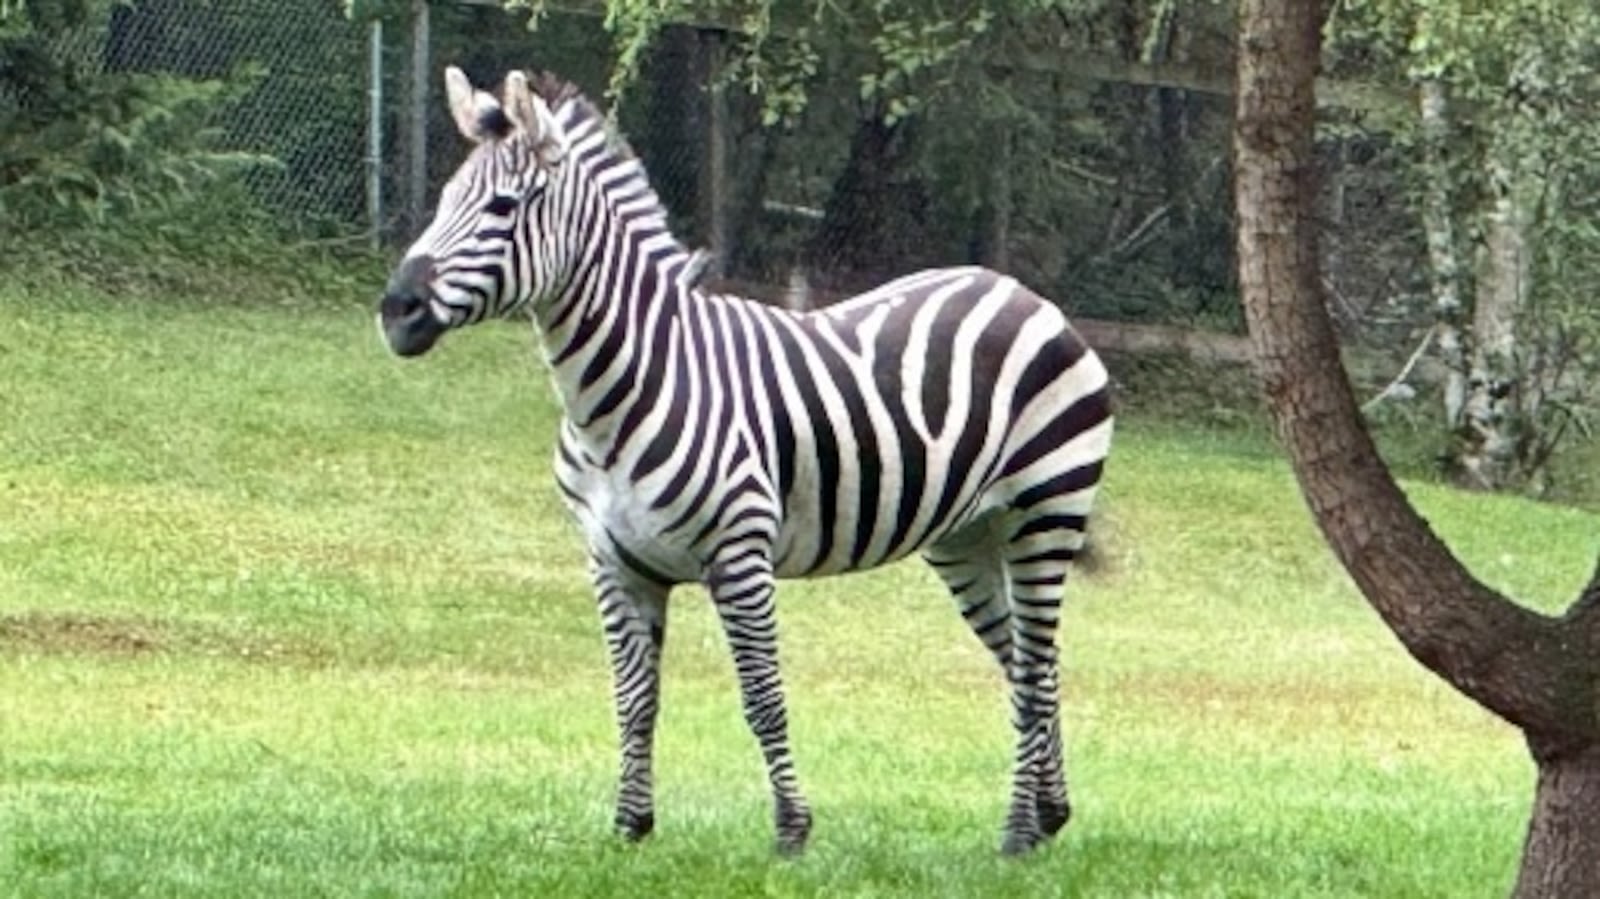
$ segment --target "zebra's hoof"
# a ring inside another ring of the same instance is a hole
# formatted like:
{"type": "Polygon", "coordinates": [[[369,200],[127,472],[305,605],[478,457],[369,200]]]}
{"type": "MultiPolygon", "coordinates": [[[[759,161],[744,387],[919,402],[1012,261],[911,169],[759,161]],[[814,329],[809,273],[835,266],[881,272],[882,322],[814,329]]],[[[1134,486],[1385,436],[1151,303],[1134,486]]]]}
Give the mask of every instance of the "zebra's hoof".
{"type": "Polygon", "coordinates": [[[1001,855],[1008,857],[1019,857],[1029,854],[1043,842],[1044,837],[1036,831],[1027,833],[1008,830],[1005,834],[1000,849],[1001,855]]]}
{"type": "Polygon", "coordinates": [[[785,858],[794,858],[803,854],[809,837],[812,821],[810,811],[802,809],[784,816],[778,824],[775,845],[776,855],[785,858]]]}
{"type": "Polygon", "coordinates": [[[652,833],[655,823],[653,813],[641,815],[618,813],[615,823],[616,831],[621,837],[629,842],[638,842],[643,840],[652,833]]]}
{"type": "Polygon", "coordinates": [[[1046,799],[1040,799],[1037,804],[1037,812],[1040,829],[1046,839],[1054,836],[1061,831],[1070,820],[1072,812],[1070,803],[1064,798],[1058,802],[1046,799]]]}

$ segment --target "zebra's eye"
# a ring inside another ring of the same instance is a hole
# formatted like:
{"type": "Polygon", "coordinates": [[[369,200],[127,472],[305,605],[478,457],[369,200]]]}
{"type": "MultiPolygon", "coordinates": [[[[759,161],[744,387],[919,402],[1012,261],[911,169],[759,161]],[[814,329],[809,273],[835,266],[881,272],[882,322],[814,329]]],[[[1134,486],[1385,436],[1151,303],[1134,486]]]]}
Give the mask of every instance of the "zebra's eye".
{"type": "Polygon", "coordinates": [[[514,213],[519,204],[518,198],[514,196],[502,195],[496,195],[485,204],[484,211],[488,214],[499,217],[507,217],[514,213]]]}

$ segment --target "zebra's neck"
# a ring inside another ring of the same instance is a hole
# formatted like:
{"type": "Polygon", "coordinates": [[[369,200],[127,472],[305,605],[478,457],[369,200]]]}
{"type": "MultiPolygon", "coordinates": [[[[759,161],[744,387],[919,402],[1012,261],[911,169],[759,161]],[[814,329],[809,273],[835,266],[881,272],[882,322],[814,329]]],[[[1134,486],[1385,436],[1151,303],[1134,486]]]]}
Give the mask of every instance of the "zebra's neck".
{"type": "Polygon", "coordinates": [[[571,137],[570,166],[561,177],[574,180],[557,193],[569,201],[551,225],[567,238],[569,275],[564,287],[534,312],[565,411],[588,450],[603,458],[615,455],[668,388],[676,368],[684,365],[685,341],[692,339],[683,316],[685,306],[698,300],[692,285],[700,260],[685,250],[667,228],[665,213],[636,157],[612,143],[599,115],[585,104],[562,110],[571,137]]]}

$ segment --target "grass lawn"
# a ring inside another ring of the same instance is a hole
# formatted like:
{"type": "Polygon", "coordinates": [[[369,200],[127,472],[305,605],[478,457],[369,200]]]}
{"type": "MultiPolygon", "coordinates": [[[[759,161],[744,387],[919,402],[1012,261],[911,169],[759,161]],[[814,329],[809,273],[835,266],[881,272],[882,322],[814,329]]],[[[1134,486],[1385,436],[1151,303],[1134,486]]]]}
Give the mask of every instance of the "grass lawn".
{"type": "MultiPolygon", "coordinates": [[[[0,290],[0,895],[25,896],[801,896],[1502,896],[1509,889],[1532,783],[1516,734],[1420,672],[1366,608],[1315,536],[1286,467],[1259,436],[1185,430],[1130,408],[1107,483],[1106,570],[1076,581],[1066,621],[1065,704],[1076,817],[1059,842],[1021,862],[996,857],[1012,745],[1000,680],[930,574],[915,562],[845,579],[787,584],[780,592],[794,747],[818,819],[810,853],[794,863],[772,857],[769,797],[713,615],[699,592],[683,590],[673,608],[658,756],[658,835],[639,847],[609,837],[615,754],[607,668],[574,529],[564,518],[548,470],[557,410],[525,328],[499,324],[457,336],[420,364],[388,358],[363,305],[301,302],[255,307],[110,299],[67,287],[45,296],[0,290]]],[[[1413,486],[1413,498],[1484,579],[1548,608],[1577,591],[1592,559],[1594,514],[1413,486]]]]}

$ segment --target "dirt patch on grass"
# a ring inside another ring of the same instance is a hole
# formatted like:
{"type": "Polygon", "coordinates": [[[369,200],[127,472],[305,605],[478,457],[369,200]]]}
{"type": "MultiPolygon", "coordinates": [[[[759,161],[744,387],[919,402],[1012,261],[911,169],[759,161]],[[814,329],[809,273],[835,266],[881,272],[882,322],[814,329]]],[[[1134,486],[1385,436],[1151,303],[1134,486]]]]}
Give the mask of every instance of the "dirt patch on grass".
{"type": "Polygon", "coordinates": [[[158,654],[178,654],[223,657],[259,662],[318,662],[329,655],[319,647],[257,634],[240,634],[200,623],[126,616],[103,616],[84,613],[31,611],[0,616],[0,652],[133,657],[158,654]]]}
{"type": "Polygon", "coordinates": [[[0,616],[0,647],[55,653],[122,655],[139,655],[159,651],[169,642],[169,636],[153,623],[131,619],[106,618],[87,615],[32,612],[0,616]]]}

